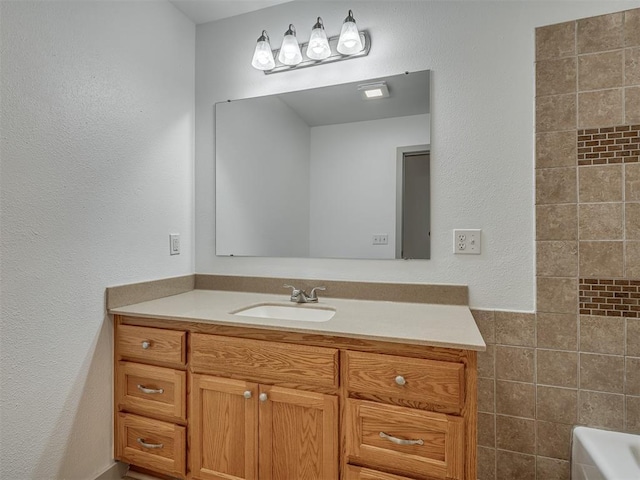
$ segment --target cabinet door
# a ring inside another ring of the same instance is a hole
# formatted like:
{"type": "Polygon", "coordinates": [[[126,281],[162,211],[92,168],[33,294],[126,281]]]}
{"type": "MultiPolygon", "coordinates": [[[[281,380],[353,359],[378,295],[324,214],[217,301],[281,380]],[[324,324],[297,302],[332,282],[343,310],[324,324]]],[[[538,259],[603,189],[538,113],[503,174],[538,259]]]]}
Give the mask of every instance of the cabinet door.
{"type": "Polygon", "coordinates": [[[212,480],[257,480],[257,450],[258,386],[247,382],[194,374],[191,377],[189,424],[190,434],[191,470],[193,479],[212,480]]]}
{"type": "Polygon", "coordinates": [[[259,427],[260,451],[260,480],[290,480],[294,479],[315,480],[338,479],[338,400],[336,396],[295,390],[280,387],[260,385],[259,427]]]}

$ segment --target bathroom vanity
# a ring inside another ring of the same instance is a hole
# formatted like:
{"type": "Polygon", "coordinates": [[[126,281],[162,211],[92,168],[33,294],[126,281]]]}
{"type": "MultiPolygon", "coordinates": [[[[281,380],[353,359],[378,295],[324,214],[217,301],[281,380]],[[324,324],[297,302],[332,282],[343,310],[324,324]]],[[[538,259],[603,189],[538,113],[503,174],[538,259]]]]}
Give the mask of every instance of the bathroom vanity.
{"type": "Polygon", "coordinates": [[[115,455],[118,460],[165,475],[192,479],[329,480],[476,479],[476,352],[485,346],[467,306],[441,305],[323,298],[317,306],[287,304],[285,295],[195,290],[187,293],[113,309],[115,329],[115,455]],[[330,320],[311,321],[250,317],[233,313],[254,306],[272,305],[304,311],[320,308],[336,311],[330,320]]]}

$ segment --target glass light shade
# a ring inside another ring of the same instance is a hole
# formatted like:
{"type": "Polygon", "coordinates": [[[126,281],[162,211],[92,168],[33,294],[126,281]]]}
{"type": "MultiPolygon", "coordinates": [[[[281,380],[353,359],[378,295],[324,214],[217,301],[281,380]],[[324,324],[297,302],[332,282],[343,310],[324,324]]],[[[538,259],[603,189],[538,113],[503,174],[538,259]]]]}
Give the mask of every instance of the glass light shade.
{"type": "Polygon", "coordinates": [[[307,48],[306,54],[308,58],[315,60],[322,60],[327,58],[330,56],[331,52],[327,37],[320,17],[318,17],[318,22],[314,25],[307,48]]]}
{"type": "Polygon", "coordinates": [[[344,55],[350,55],[358,53],[363,50],[363,46],[359,31],[358,31],[352,11],[348,10],[348,15],[343,24],[338,42],[337,49],[338,52],[344,55]]]}
{"type": "Polygon", "coordinates": [[[279,54],[277,59],[283,64],[293,66],[302,62],[302,56],[293,25],[289,25],[289,29],[285,34],[279,54]]]}
{"type": "Polygon", "coordinates": [[[364,48],[355,22],[345,21],[343,24],[337,47],[338,52],[344,55],[349,55],[358,53],[364,48]]]}
{"type": "Polygon", "coordinates": [[[275,66],[275,62],[266,30],[263,30],[261,36],[258,38],[252,61],[252,66],[259,70],[272,70],[275,66]]]}
{"type": "Polygon", "coordinates": [[[256,46],[253,57],[252,64],[253,67],[259,70],[272,70],[275,66],[275,62],[272,51],[270,45],[268,41],[259,41],[256,46]]]}

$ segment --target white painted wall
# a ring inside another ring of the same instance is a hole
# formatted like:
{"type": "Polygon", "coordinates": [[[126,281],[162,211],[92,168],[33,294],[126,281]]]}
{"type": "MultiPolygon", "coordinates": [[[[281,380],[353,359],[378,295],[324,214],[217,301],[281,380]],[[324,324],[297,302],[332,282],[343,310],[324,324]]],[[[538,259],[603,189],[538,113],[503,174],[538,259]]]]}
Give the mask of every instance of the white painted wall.
{"type": "Polygon", "coordinates": [[[10,480],[93,479],[112,464],[112,326],[105,312],[104,297],[106,286],[187,274],[193,272],[193,162],[195,25],[167,2],[4,2],[0,2],[2,83],[0,124],[1,128],[0,366],[0,478],[10,480]],[[168,233],[181,233],[182,255],[169,257],[168,233]]]}
{"type": "Polygon", "coordinates": [[[315,127],[311,128],[310,223],[310,253],[311,257],[395,259],[396,205],[397,147],[429,144],[429,115],[416,115],[411,116],[315,127]],[[388,234],[389,245],[372,245],[373,234],[388,234]]]}
{"type": "Polygon", "coordinates": [[[199,25],[196,34],[196,272],[203,273],[280,276],[356,280],[469,284],[472,307],[532,311],[534,307],[534,199],[533,176],[534,64],[534,27],[637,7],[636,1],[494,2],[477,1],[459,2],[433,1],[367,2],[293,2],[217,22],[199,25]],[[432,69],[432,260],[421,261],[242,258],[216,258],[214,248],[214,166],[212,105],[228,98],[243,98],[425,69],[432,69]],[[267,76],[249,66],[252,52],[262,28],[268,30],[276,48],[288,23],[297,25],[299,38],[307,39],[314,19],[321,14],[329,36],[337,35],[348,8],[352,8],[359,25],[371,33],[373,47],[368,57],[335,64],[267,76]],[[451,231],[455,228],[483,228],[483,254],[479,256],[453,256],[451,231]]]}
{"type": "Polygon", "coordinates": [[[218,255],[241,255],[294,256],[305,257],[309,255],[309,156],[310,128],[291,107],[277,97],[266,97],[248,102],[224,102],[216,105],[216,135],[218,139],[217,152],[220,160],[216,165],[216,189],[219,198],[225,199],[223,204],[217,205],[215,218],[217,231],[221,233],[216,238],[216,250],[218,255]]]}

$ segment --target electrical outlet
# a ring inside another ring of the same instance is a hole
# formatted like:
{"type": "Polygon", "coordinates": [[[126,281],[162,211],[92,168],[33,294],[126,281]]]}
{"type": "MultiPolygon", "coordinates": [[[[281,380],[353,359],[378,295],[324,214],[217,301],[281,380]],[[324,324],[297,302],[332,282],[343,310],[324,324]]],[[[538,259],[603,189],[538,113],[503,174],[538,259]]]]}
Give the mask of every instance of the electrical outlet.
{"type": "Polygon", "coordinates": [[[469,229],[465,230],[459,229],[454,229],[454,254],[481,254],[481,229],[469,229]]]}
{"type": "Polygon", "coordinates": [[[388,245],[388,234],[374,234],[372,244],[375,245],[388,245]]]}
{"type": "Polygon", "coordinates": [[[180,238],[179,234],[170,234],[170,255],[179,255],[180,253],[180,238]]]}

